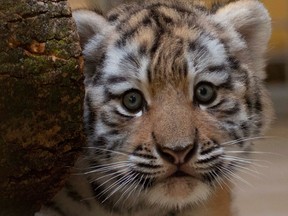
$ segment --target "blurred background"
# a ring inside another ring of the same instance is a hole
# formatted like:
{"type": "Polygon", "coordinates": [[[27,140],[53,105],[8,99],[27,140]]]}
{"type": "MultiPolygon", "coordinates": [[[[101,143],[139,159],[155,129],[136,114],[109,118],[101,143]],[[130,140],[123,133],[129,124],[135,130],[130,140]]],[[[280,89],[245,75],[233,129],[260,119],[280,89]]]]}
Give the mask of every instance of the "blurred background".
{"type": "Polygon", "coordinates": [[[270,130],[267,135],[272,137],[256,142],[255,149],[256,153],[254,157],[257,161],[249,168],[259,173],[241,173],[241,177],[248,182],[239,181],[236,183],[235,200],[235,204],[238,210],[240,216],[288,216],[288,0],[261,0],[269,11],[272,18],[272,25],[273,31],[270,43],[267,57],[268,61],[267,72],[268,75],[267,80],[268,87],[272,97],[276,114],[276,118],[270,130]]]}
{"type": "MultiPolygon", "coordinates": [[[[288,216],[288,0],[262,0],[270,13],[272,18],[273,32],[267,55],[268,64],[267,69],[267,84],[273,100],[276,114],[276,118],[266,138],[255,143],[254,165],[246,168],[251,170],[244,171],[240,175],[243,180],[235,181],[235,206],[238,212],[238,216],[288,216]]],[[[69,0],[71,4],[72,8],[95,8],[105,12],[114,7],[122,2],[137,1],[140,0],[69,0]]],[[[217,0],[203,0],[207,2],[214,2],[217,0]]],[[[218,0],[219,2],[228,0],[218,0]]]]}

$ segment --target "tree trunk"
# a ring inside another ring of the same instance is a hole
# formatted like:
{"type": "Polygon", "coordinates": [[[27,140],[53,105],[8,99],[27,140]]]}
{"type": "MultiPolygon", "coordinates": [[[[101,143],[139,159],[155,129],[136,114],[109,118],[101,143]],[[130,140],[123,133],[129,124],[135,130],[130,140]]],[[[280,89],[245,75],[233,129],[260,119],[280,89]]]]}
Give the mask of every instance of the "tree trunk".
{"type": "Polygon", "coordinates": [[[82,131],[82,106],[83,92],[81,66],[83,62],[76,28],[66,1],[60,0],[0,0],[0,216],[10,216],[14,215],[29,216],[39,209],[40,205],[51,198],[60,189],[69,173],[69,167],[72,167],[84,143],[82,131]]]}

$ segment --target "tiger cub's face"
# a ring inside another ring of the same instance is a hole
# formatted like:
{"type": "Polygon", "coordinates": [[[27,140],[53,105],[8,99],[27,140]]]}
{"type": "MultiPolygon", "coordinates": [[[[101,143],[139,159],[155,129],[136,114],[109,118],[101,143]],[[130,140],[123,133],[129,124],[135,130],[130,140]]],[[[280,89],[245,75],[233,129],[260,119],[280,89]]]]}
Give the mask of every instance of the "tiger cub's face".
{"type": "Polygon", "coordinates": [[[270,21],[268,13],[261,3],[251,0],[242,0],[210,11],[199,5],[177,1],[154,1],[146,3],[123,6],[113,11],[105,18],[90,11],[79,10],[73,14],[78,27],[85,58],[85,85],[86,89],[85,108],[85,121],[91,161],[91,184],[97,198],[103,203],[110,203],[113,207],[134,205],[138,203],[162,206],[169,209],[185,207],[206,199],[216,186],[227,184],[237,169],[247,165],[244,158],[250,150],[251,140],[260,135],[269,123],[271,114],[270,103],[262,84],[264,76],[263,67],[263,56],[270,33],[270,21]]]}

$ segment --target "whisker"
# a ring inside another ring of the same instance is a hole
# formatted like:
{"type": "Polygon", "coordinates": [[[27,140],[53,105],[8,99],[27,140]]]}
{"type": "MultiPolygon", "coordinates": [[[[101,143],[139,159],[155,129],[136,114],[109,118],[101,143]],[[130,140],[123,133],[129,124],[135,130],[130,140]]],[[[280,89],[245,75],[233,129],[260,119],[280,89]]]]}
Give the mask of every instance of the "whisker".
{"type": "Polygon", "coordinates": [[[222,178],[219,178],[219,181],[231,191],[232,189],[227,183],[224,179],[225,179],[227,179],[230,183],[231,181],[231,177],[229,177],[226,173],[222,171],[220,166],[218,165],[216,165],[216,168],[224,178],[223,180],[222,178]]]}
{"type": "MultiPolygon", "coordinates": [[[[121,186],[123,181],[125,181],[128,177],[128,179],[130,178],[130,174],[133,172],[131,170],[129,174],[128,172],[128,174],[123,176],[119,179],[104,190],[98,195],[100,199],[103,195],[104,195],[112,188],[116,185],[118,185],[120,182],[120,186],[121,186]]],[[[103,203],[115,193],[113,193],[108,196],[110,197],[106,197],[102,202],[103,203]]]]}
{"type": "Polygon", "coordinates": [[[77,175],[86,175],[98,172],[107,172],[119,169],[119,168],[128,167],[129,165],[127,167],[127,164],[118,164],[120,165],[116,165],[109,167],[103,167],[98,169],[94,169],[90,171],[84,172],[77,175]]]}
{"type": "Polygon", "coordinates": [[[117,154],[123,155],[127,156],[125,155],[130,155],[130,153],[122,151],[117,151],[106,149],[95,147],[84,147],[82,148],[92,149],[96,149],[97,150],[109,152],[117,154]]]}
{"type": "Polygon", "coordinates": [[[99,185],[96,189],[96,190],[100,188],[100,187],[104,185],[110,181],[122,175],[123,175],[123,170],[119,170],[119,171],[112,173],[106,174],[108,175],[101,176],[97,178],[90,181],[90,183],[97,181],[99,181],[99,180],[107,177],[115,175],[115,177],[110,178],[99,185]],[[115,174],[116,174],[117,174],[116,176],[115,174]]]}
{"type": "Polygon", "coordinates": [[[226,167],[222,167],[222,170],[225,170],[227,173],[228,174],[234,178],[235,178],[246,184],[251,187],[255,187],[247,181],[245,180],[241,177],[226,167]]]}
{"type": "MultiPolygon", "coordinates": [[[[140,188],[139,186],[139,191],[137,195],[137,197],[139,197],[141,192],[144,188],[144,185],[141,185],[142,179],[143,179],[144,175],[145,174],[142,174],[138,184],[142,186],[140,188]]],[[[146,177],[147,179],[147,176],[146,177]]],[[[135,201],[136,201],[136,200],[135,199],[135,201]]]]}
{"type": "Polygon", "coordinates": [[[254,177],[255,177],[259,178],[260,174],[262,176],[265,176],[261,173],[260,173],[256,170],[250,169],[246,167],[242,166],[238,164],[234,164],[236,163],[232,164],[232,166],[237,168],[237,170],[246,174],[248,174],[254,177]]]}
{"type": "Polygon", "coordinates": [[[264,160],[260,160],[246,159],[243,158],[243,159],[237,157],[229,156],[222,156],[221,158],[225,159],[223,160],[233,161],[243,164],[247,164],[251,166],[254,166],[262,168],[267,168],[268,166],[261,164],[259,163],[265,163],[269,165],[272,165],[272,163],[268,161],[264,160]]]}
{"type": "Polygon", "coordinates": [[[239,143],[247,141],[259,140],[264,139],[274,139],[277,137],[271,136],[259,136],[259,137],[243,138],[242,138],[235,140],[228,141],[221,144],[219,145],[226,146],[233,145],[239,143]]]}
{"type": "MultiPolygon", "coordinates": [[[[128,177],[127,181],[121,183],[117,188],[113,190],[113,192],[109,194],[110,195],[106,197],[102,202],[103,203],[107,200],[114,194],[122,188],[127,185],[131,183],[134,179],[133,177],[134,175],[132,177],[129,175],[125,176],[128,177]]],[[[124,192],[118,200],[120,200],[123,195],[125,192],[124,192]]],[[[131,186],[130,184],[129,189],[131,186]]],[[[128,190],[127,188],[126,191],[128,190]]],[[[131,172],[132,174],[132,171],[131,172]]]]}
{"type": "MultiPolygon", "coordinates": [[[[119,186],[122,188],[123,188],[129,184],[133,181],[133,177],[135,176],[135,172],[134,175],[133,173],[131,177],[130,175],[129,177],[125,182],[121,182],[123,183],[119,186]]],[[[124,192],[123,192],[116,202],[115,201],[114,206],[120,201],[124,193],[124,192]]],[[[129,189],[131,186],[130,184],[129,189]]],[[[126,190],[127,190],[126,188],[125,192],[126,190]]],[[[117,191],[117,188],[116,189],[117,191]]]]}
{"type": "MultiPolygon", "coordinates": [[[[97,198],[101,198],[103,195],[103,194],[99,197],[99,194],[95,196],[82,199],[81,201],[91,200],[97,198]]],[[[118,180],[115,182],[120,182],[118,181],[123,180],[123,178],[127,178],[127,176],[123,176],[118,180]]],[[[102,184],[95,189],[96,191],[100,186],[104,185],[102,184]]],[[[102,190],[102,192],[100,194],[104,192],[102,190]]],[[[114,186],[113,184],[112,188],[114,186]]],[[[113,179],[108,179],[111,180],[113,179]]]]}
{"type": "Polygon", "coordinates": [[[244,153],[248,154],[246,153],[252,154],[267,155],[281,156],[285,156],[284,155],[276,153],[271,152],[267,152],[253,151],[244,151],[246,150],[242,151],[238,151],[234,150],[236,151],[224,151],[227,153],[235,153],[235,154],[239,153],[243,154],[244,153]]]}
{"type": "MultiPolygon", "coordinates": [[[[126,200],[128,200],[130,196],[136,188],[137,188],[138,184],[139,183],[135,182],[134,183],[130,185],[130,187],[126,189],[126,190],[121,196],[126,194],[130,189],[130,193],[128,193],[125,199],[124,201],[123,199],[123,204],[127,203],[126,202],[126,200]],[[133,187],[134,184],[136,186],[132,189],[129,188],[133,187]]],[[[136,174],[132,181],[133,182],[136,178],[137,180],[137,177],[141,174],[137,173],[139,174],[136,174]]],[[[120,196],[119,201],[121,198],[120,196]]]]}
{"type": "MultiPolygon", "coordinates": [[[[219,176],[213,169],[211,172],[211,173],[216,182],[221,188],[223,190],[222,184],[220,183],[219,176]]],[[[214,182],[213,183],[214,185],[214,182]]]]}
{"type": "Polygon", "coordinates": [[[234,156],[228,155],[222,155],[221,157],[229,158],[233,159],[238,160],[248,161],[253,163],[254,162],[263,162],[267,163],[272,164],[272,163],[266,160],[262,160],[256,159],[246,158],[234,156]]]}
{"type": "Polygon", "coordinates": [[[127,161],[120,161],[112,163],[97,165],[93,166],[81,167],[74,167],[75,170],[86,170],[95,169],[107,167],[113,167],[115,165],[124,164],[128,164],[131,162],[127,161]]]}

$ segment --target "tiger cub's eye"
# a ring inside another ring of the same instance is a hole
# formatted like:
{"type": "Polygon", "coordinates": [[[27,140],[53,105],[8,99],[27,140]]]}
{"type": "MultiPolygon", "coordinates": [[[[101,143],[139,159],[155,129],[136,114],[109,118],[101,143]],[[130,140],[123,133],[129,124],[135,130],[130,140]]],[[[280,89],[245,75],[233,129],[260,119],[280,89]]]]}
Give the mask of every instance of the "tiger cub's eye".
{"type": "Polygon", "coordinates": [[[208,104],[213,102],[216,98],[216,91],[215,87],[211,83],[205,82],[201,82],[196,86],[195,90],[194,95],[195,93],[195,99],[196,99],[198,103],[203,104],[208,104]]]}
{"type": "Polygon", "coordinates": [[[133,89],[124,93],[122,97],[122,103],[125,108],[130,112],[135,113],[141,111],[143,107],[144,103],[144,99],[140,91],[135,89],[133,89]]]}

